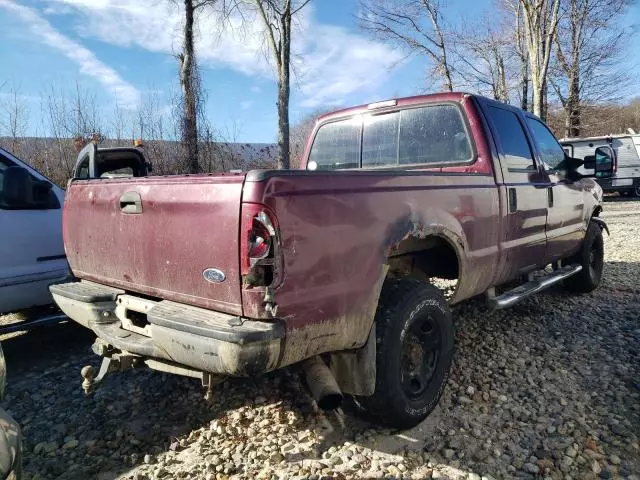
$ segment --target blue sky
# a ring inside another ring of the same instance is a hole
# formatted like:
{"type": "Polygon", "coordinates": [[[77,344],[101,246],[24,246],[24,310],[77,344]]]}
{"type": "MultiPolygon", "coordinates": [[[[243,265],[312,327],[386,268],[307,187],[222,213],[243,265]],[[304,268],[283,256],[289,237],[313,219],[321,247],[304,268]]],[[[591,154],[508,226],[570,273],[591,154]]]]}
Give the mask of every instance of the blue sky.
{"type": "MultiPolygon", "coordinates": [[[[52,85],[60,91],[71,91],[76,83],[95,96],[98,107],[106,116],[112,114],[116,102],[125,111],[133,111],[151,95],[168,108],[170,94],[178,88],[176,62],[172,55],[179,45],[180,11],[168,1],[155,0],[0,0],[0,66],[0,85],[6,83],[0,95],[6,95],[10,87],[18,90],[29,112],[29,133],[36,132],[41,119],[40,100],[46,87],[52,85]]],[[[311,112],[424,92],[427,67],[424,59],[405,59],[403,53],[368,37],[358,30],[356,23],[357,0],[314,0],[300,18],[294,48],[298,53],[291,102],[291,123],[295,122],[311,112]]],[[[271,142],[276,138],[276,91],[272,71],[267,62],[258,22],[252,22],[254,31],[242,34],[232,26],[223,36],[214,36],[216,17],[208,15],[200,20],[198,46],[203,81],[208,97],[206,114],[212,124],[228,138],[240,141],[271,142]]],[[[477,18],[490,10],[493,0],[451,0],[445,10],[449,18],[477,18]]],[[[629,44],[628,67],[639,72],[640,35],[629,44]]],[[[626,24],[640,23],[640,6],[637,2],[627,15],[626,24]]],[[[640,81],[630,87],[629,95],[640,95],[640,81]]]]}

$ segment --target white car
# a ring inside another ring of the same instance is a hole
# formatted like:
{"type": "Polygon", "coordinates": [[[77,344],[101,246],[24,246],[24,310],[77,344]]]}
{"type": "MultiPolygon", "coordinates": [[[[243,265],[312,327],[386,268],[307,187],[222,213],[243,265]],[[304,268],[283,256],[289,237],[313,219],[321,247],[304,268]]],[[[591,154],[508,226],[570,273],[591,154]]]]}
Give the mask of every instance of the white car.
{"type": "Polygon", "coordinates": [[[5,150],[0,149],[0,264],[0,314],[51,304],[53,301],[48,289],[49,285],[67,279],[70,275],[63,245],[62,232],[62,208],[64,200],[64,191],[38,172],[5,150]]]}

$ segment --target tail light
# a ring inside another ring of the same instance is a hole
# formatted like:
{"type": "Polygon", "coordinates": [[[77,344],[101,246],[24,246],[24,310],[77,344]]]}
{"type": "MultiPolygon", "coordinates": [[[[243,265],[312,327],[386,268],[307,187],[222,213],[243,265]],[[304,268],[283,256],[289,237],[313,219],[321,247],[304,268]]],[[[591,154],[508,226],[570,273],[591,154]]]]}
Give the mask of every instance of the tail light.
{"type": "Polygon", "coordinates": [[[257,204],[242,204],[242,227],[240,243],[241,256],[241,273],[246,287],[265,286],[271,286],[278,276],[280,256],[280,251],[278,225],[275,216],[267,207],[257,204]]]}

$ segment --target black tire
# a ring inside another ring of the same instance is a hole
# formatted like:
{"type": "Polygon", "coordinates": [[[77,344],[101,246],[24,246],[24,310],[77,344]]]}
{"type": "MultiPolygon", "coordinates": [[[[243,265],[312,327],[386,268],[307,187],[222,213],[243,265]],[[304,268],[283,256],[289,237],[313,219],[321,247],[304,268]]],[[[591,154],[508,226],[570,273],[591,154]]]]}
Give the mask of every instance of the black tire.
{"type": "Polygon", "coordinates": [[[582,266],[582,271],[568,278],[564,281],[565,287],[569,290],[580,293],[587,293],[597,288],[601,280],[604,263],[604,242],[601,228],[595,223],[591,222],[588,227],[587,231],[580,250],[573,256],[568,259],[565,263],[570,264],[578,264],[582,266]]]}
{"type": "Polygon", "coordinates": [[[357,397],[357,401],[373,417],[388,426],[403,429],[415,426],[428,416],[438,403],[447,382],[454,352],[454,331],[450,309],[441,291],[433,286],[414,279],[403,278],[385,280],[375,320],[377,340],[376,347],[376,383],[374,395],[367,397],[357,397]]]}
{"type": "Polygon", "coordinates": [[[634,185],[633,192],[636,197],[640,197],[640,182],[638,182],[634,185]]]}

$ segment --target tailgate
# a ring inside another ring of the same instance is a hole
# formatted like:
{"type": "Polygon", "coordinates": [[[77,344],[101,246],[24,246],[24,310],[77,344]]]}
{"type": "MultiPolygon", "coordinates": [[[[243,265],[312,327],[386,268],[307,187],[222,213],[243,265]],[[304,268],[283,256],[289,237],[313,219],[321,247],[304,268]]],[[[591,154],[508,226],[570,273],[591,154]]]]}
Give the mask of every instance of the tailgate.
{"type": "Polygon", "coordinates": [[[223,176],[153,177],[114,180],[72,181],[66,196],[64,215],[64,232],[65,248],[72,271],[78,277],[148,295],[241,315],[241,300],[238,241],[241,197],[244,175],[223,176]],[[206,269],[218,269],[206,278],[203,273],[206,269]]]}

